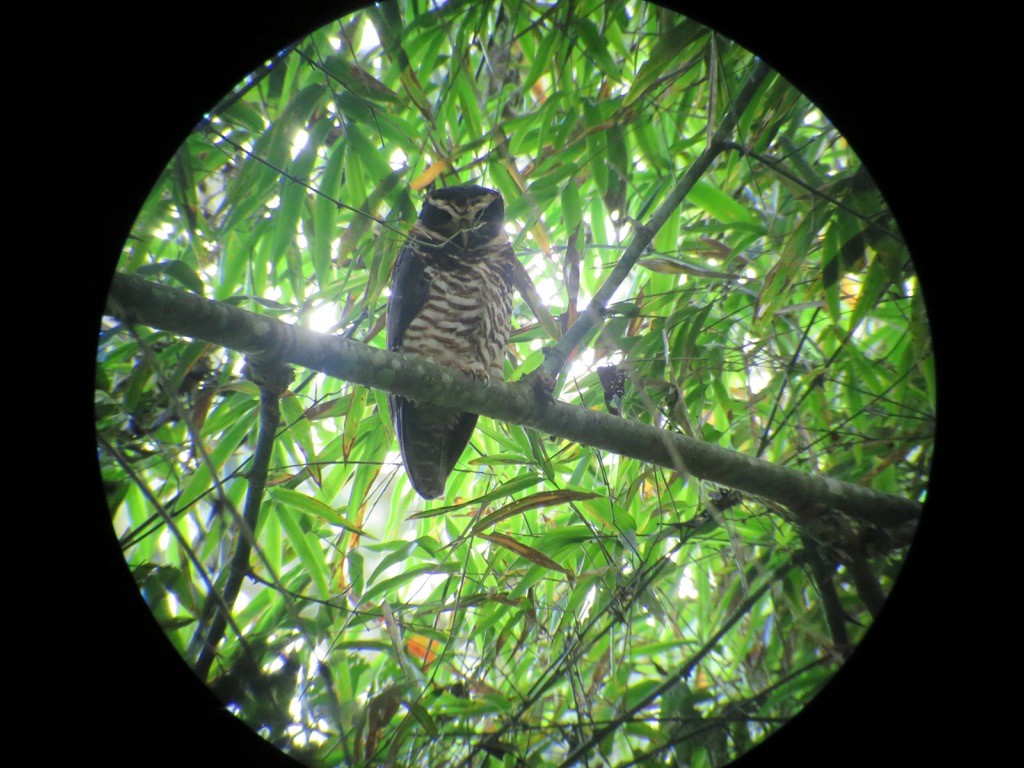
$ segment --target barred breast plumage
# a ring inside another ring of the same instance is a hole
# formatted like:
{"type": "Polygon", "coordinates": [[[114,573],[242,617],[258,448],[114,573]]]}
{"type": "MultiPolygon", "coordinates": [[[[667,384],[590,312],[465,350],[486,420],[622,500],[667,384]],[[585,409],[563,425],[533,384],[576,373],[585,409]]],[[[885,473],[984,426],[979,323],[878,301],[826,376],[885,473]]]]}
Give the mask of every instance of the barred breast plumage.
{"type": "MultiPolygon", "coordinates": [[[[503,363],[511,328],[513,250],[504,229],[504,204],[500,193],[477,186],[448,187],[428,193],[420,215],[398,257],[393,271],[387,321],[387,349],[415,354],[486,380],[503,378],[503,363]]],[[[446,481],[469,441],[477,422],[477,415],[417,403],[396,395],[388,398],[404,464],[413,488],[426,499],[443,496],[446,481]]]]}

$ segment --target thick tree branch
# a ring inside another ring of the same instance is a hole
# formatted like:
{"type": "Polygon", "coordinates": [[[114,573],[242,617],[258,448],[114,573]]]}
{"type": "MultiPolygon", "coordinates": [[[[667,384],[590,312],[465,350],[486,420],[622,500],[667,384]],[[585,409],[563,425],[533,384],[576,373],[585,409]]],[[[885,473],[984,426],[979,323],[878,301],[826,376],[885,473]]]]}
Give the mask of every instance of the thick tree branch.
{"type": "Polygon", "coordinates": [[[291,325],[223,303],[214,302],[188,292],[152,283],[137,277],[118,274],[113,279],[106,313],[123,321],[142,324],[187,337],[201,339],[249,354],[258,354],[327,374],[333,377],[418,400],[477,413],[693,475],[718,484],[761,496],[794,509],[838,510],[855,519],[888,528],[916,520],[922,509],[918,502],[826,477],[817,476],[774,464],[646,424],[536,396],[529,383],[481,382],[459,371],[410,356],[390,352],[291,325]]]}

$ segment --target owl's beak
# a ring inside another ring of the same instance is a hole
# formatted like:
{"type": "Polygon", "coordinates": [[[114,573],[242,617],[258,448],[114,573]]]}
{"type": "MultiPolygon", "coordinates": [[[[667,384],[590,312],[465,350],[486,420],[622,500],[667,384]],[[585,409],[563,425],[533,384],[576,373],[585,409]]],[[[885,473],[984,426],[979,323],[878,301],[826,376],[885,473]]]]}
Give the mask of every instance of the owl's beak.
{"type": "Polygon", "coordinates": [[[463,248],[468,248],[469,244],[469,235],[479,226],[479,222],[475,216],[458,217],[453,222],[458,230],[463,248]]]}

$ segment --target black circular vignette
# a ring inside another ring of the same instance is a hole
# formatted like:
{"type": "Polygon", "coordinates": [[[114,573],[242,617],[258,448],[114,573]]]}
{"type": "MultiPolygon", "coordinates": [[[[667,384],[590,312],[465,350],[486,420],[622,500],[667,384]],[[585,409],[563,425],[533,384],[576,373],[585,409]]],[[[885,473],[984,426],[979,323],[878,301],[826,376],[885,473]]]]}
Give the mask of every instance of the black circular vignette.
{"type": "Polygon", "coordinates": [[[188,766],[218,765],[299,766],[227,711],[173,649],[139,594],[114,537],[97,470],[92,402],[97,332],[108,287],[123,244],[143,202],[171,156],[203,116],[240,81],[284,47],[331,21],[367,4],[306,0],[300,5],[257,0],[243,4],[185,0],[153,15],[98,16],[91,7],[74,10],[86,15],[66,25],[76,33],[73,48],[94,79],[107,87],[83,93],[70,110],[85,128],[77,173],[102,187],[91,191],[77,212],[83,279],[71,299],[80,318],[73,344],[75,383],[70,389],[82,402],[76,413],[76,461],[85,502],[73,521],[72,542],[75,552],[89,551],[84,578],[70,578],[72,588],[61,605],[70,609],[74,652],[56,651],[67,655],[78,679],[68,686],[74,753],[99,758],[105,765],[188,766]],[[110,128],[119,114],[149,115],[132,133],[110,128]]]}
{"type": "MultiPolygon", "coordinates": [[[[89,193],[76,202],[79,282],[69,304],[80,319],[64,344],[72,362],[73,460],[78,482],[67,537],[76,555],[58,575],[62,636],[52,651],[77,677],[58,680],[71,721],[72,751],[102,759],[106,765],[295,765],[223,709],[172,648],[141,599],[113,537],[95,463],[95,427],[91,401],[97,330],[109,279],[130,226],[157,176],[200,117],[239,81],[279,49],[359,5],[348,3],[215,3],[186,0],[153,17],[103,18],[82,7],[71,12],[63,25],[75,35],[68,61],[88,70],[91,84],[106,83],[61,107],[82,126],[83,138],[64,170],[89,180],[89,193]],[[110,127],[120,113],[151,113],[152,119],[131,133],[110,127]]],[[[962,42],[976,33],[985,19],[899,16],[888,5],[873,1],[833,8],[822,4],[683,3],[671,6],[757,52],[819,105],[855,148],[888,200],[909,243],[924,290],[935,340],[940,391],[938,435],[929,503],[916,540],[883,613],[848,662],[799,717],[734,764],[738,766],[899,765],[920,757],[928,741],[941,737],[944,758],[967,757],[967,726],[952,724],[962,671],[950,663],[965,654],[956,635],[971,628],[940,626],[964,589],[942,574],[953,532],[949,521],[967,502],[968,487],[956,458],[959,434],[953,403],[960,402],[962,380],[949,362],[956,320],[968,311],[953,279],[969,222],[944,216],[950,192],[967,171],[947,149],[953,142],[933,113],[957,63],[944,48],[952,37],[962,42]],[[950,644],[935,645],[945,633],[950,644]]]]}

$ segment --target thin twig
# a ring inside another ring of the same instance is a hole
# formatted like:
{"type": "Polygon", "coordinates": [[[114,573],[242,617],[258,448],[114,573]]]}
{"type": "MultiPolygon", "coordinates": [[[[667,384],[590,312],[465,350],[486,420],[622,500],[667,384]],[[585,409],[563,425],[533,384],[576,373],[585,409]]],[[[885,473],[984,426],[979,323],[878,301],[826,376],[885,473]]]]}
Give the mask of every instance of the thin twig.
{"type": "MultiPolygon", "coordinates": [[[[280,418],[279,399],[292,380],[291,368],[279,363],[263,363],[252,367],[253,375],[260,387],[260,421],[257,442],[248,476],[249,483],[242,520],[248,531],[255,532],[264,491],[273,446],[280,418]]],[[[201,680],[206,680],[229,617],[228,610],[236,601],[249,566],[249,560],[253,546],[252,538],[239,531],[235,551],[231,559],[222,598],[217,596],[218,608],[204,637],[202,627],[197,628],[196,636],[202,640],[194,670],[201,680]]],[[[214,599],[215,591],[208,598],[214,599]]]]}
{"type": "Polygon", "coordinates": [[[877,618],[883,607],[886,597],[885,593],[879,584],[877,577],[864,559],[856,558],[846,564],[854,583],[858,595],[871,614],[873,619],[877,618]]]}
{"type": "Polygon", "coordinates": [[[801,539],[809,555],[808,559],[813,579],[818,589],[827,624],[833,639],[833,647],[845,661],[853,650],[846,628],[846,617],[833,581],[834,567],[827,562],[825,553],[809,536],[801,534],[801,539]]]}
{"type": "MultiPolygon", "coordinates": [[[[128,477],[146,498],[163,520],[167,528],[178,541],[179,545],[206,586],[209,595],[213,596],[213,603],[224,609],[228,608],[217,591],[209,574],[190,544],[175,524],[171,515],[145,482],[135,471],[129,461],[118,448],[109,442],[103,435],[99,434],[97,439],[103,451],[110,455],[124,470],[128,477]]],[[[251,654],[241,629],[229,615],[228,622],[238,638],[244,653],[251,654]]]]}
{"type": "Polygon", "coordinates": [[[573,749],[558,768],[567,768],[581,759],[600,742],[663,695],[680,681],[686,679],[703,659],[709,654],[740,619],[750,611],[753,607],[768,591],[775,582],[780,580],[801,561],[798,553],[791,561],[776,569],[768,580],[743,602],[729,618],[687,662],[666,678],[666,680],[626,712],[591,734],[590,738],[573,749]]]}
{"type": "Polygon", "coordinates": [[[544,377],[554,378],[561,372],[571,355],[591,330],[601,322],[607,304],[652,241],[656,233],[662,228],[717,157],[726,147],[725,143],[757,90],[771,70],[764,62],[758,61],[738,96],[704,150],[694,161],[674,188],[647,222],[636,226],[632,240],[612,272],[598,290],[587,307],[554,347],[549,348],[544,362],[539,369],[544,377]]]}
{"type": "Polygon", "coordinates": [[[776,173],[802,188],[814,196],[848,213],[868,226],[889,237],[902,245],[906,245],[905,241],[901,236],[844,203],[834,196],[822,191],[801,179],[793,173],[782,167],[782,160],[758,153],[735,141],[727,141],[722,143],[722,148],[736,151],[767,166],[776,173]]]}
{"type": "MultiPolygon", "coordinates": [[[[675,546],[651,564],[634,572],[625,583],[621,584],[604,610],[594,613],[583,627],[578,629],[575,638],[565,643],[562,652],[523,696],[517,710],[505,728],[489,734],[488,738],[499,738],[510,729],[519,727],[528,711],[536,704],[545,693],[561,680],[563,674],[571,674],[570,667],[574,660],[586,654],[614,627],[623,622],[623,618],[643,596],[668,565],[676,565],[673,557],[693,536],[700,532],[710,518],[710,512],[706,510],[681,525],[681,534],[675,546]],[[612,614],[601,628],[592,633],[596,626],[608,613],[612,614]],[[622,594],[628,596],[626,603],[621,600],[622,594]]],[[[485,741],[480,740],[458,766],[462,768],[483,748],[485,741]]]]}

